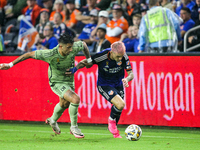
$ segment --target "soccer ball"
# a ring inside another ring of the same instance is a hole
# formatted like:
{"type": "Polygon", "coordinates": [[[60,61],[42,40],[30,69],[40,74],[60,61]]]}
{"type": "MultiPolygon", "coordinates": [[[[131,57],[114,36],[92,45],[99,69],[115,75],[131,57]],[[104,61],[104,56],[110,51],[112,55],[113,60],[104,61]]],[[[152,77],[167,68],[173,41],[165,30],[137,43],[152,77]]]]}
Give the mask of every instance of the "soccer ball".
{"type": "Polygon", "coordinates": [[[126,138],[130,141],[136,141],[140,139],[142,135],[142,131],[140,127],[137,125],[134,124],[130,125],[126,128],[125,133],[126,138]]]}

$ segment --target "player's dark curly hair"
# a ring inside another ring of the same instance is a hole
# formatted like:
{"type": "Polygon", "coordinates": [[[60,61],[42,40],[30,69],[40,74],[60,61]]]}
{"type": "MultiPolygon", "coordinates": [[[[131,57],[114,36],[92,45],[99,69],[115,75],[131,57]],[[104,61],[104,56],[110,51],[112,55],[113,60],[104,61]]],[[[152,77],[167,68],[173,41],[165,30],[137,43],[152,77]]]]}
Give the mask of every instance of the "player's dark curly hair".
{"type": "Polygon", "coordinates": [[[73,36],[71,36],[71,35],[67,33],[65,33],[61,34],[61,35],[58,41],[60,42],[58,43],[68,44],[69,43],[73,44],[74,40],[73,41],[73,36]]]}

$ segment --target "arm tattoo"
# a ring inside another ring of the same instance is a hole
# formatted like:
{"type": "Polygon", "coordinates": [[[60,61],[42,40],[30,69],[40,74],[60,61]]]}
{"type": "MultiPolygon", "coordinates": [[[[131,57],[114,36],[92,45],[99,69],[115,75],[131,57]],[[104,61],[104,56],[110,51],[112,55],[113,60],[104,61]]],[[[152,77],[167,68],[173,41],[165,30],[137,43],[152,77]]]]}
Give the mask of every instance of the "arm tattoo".
{"type": "Polygon", "coordinates": [[[31,53],[26,53],[18,57],[18,58],[13,61],[13,63],[14,65],[29,58],[35,58],[35,52],[29,52],[31,53]]]}
{"type": "Polygon", "coordinates": [[[78,69],[84,68],[86,65],[86,63],[85,63],[81,61],[81,62],[78,63],[76,67],[78,69]]]}
{"type": "Polygon", "coordinates": [[[89,50],[85,42],[83,44],[84,47],[83,52],[86,58],[90,58],[90,55],[89,50]]]}

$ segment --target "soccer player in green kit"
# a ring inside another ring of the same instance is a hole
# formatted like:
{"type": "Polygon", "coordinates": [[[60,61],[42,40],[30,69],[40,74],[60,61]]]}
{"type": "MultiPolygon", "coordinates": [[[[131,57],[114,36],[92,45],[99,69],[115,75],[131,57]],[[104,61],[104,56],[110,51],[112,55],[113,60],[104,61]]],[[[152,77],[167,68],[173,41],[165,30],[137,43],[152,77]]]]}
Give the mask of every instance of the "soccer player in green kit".
{"type": "Polygon", "coordinates": [[[85,42],[80,41],[76,42],[74,42],[71,36],[65,33],[65,34],[61,35],[60,40],[59,38],[59,43],[55,48],[48,50],[50,49],[44,50],[39,50],[31,52],[26,53],[20,56],[12,62],[11,62],[7,64],[3,63],[4,64],[0,64],[0,68],[1,70],[5,70],[9,69],[14,65],[29,58],[31,58],[45,61],[45,62],[49,63],[48,73],[50,86],[54,93],[58,95],[60,100],[60,102],[55,106],[54,111],[52,116],[46,120],[46,123],[48,123],[56,134],[60,134],[61,132],[59,127],[58,126],[57,121],[61,116],[65,110],[65,109],[69,108],[69,113],[71,122],[70,133],[74,135],[77,138],[84,138],[84,135],[78,127],[77,122],[78,107],[80,102],[80,98],[79,97],[74,91],[74,76],[66,76],[65,73],[67,68],[73,68],[74,66],[75,56],[78,52],[83,51],[84,54],[88,61],[89,62],[91,62],[90,54],[87,46],[85,42]]]}

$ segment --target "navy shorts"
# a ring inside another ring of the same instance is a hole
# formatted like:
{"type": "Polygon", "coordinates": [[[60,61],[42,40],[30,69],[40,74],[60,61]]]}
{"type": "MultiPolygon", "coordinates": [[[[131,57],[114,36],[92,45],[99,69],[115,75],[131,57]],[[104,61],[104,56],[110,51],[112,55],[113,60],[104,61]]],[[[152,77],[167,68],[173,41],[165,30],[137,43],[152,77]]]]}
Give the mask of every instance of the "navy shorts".
{"type": "Polygon", "coordinates": [[[113,88],[115,87],[107,86],[97,86],[99,92],[104,98],[110,102],[111,102],[111,101],[113,98],[114,97],[117,95],[119,95],[123,100],[124,96],[124,90],[123,86],[117,87],[113,88]]]}

